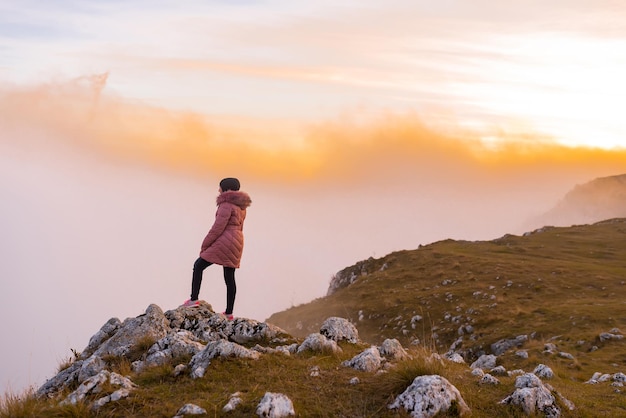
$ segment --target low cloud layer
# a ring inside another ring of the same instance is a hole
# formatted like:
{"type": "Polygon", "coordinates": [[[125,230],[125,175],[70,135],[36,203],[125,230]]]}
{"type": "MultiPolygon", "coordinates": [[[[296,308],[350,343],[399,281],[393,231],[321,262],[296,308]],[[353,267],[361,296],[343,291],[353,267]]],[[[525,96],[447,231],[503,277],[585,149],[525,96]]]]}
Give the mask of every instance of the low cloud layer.
{"type": "Polygon", "coordinates": [[[333,120],[306,125],[284,120],[256,120],[230,116],[208,116],[185,112],[175,112],[125,100],[102,92],[106,78],[94,76],[63,83],[27,88],[0,88],[0,108],[5,141],[29,141],[32,137],[20,135],[25,129],[46,132],[50,138],[110,158],[131,161],[188,174],[217,174],[230,171],[258,181],[300,186],[304,184],[339,184],[343,187],[364,184],[368,187],[405,176],[410,184],[464,181],[478,181],[486,187],[508,180],[567,174],[583,179],[602,169],[606,175],[622,170],[626,149],[610,150],[565,147],[533,133],[494,132],[489,143],[485,143],[483,134],[448,125],[445,135],[433,129],[417,114],[391,114],[368,119],[354,112],[333,120]]]}

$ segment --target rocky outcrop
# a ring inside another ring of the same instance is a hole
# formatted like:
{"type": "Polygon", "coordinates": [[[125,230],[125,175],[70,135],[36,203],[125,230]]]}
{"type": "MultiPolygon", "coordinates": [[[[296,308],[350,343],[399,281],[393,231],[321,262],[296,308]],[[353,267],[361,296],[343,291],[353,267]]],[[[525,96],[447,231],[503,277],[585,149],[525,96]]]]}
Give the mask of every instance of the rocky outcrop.
{"type": "Polygon", "coordinates": [[[496,367],[497,356],[493,355],[481,355],[476,361],[471,364],[470,369],[476,369],[478,368],[484,370],[490,370],[496,367]]]}
{"type": "Polygon", "coordinates": [[[200,407],[194,404],[189,403],[182,406],[177,412],[174,418],[181,418],[187,415],[202,415],[207,414],[207,411],[203,408],[200,407]]]}
{"type": "Polygon", "coordinates": [[[312,333],[314,334],[310,334],[298,348],[296,353],[301,353],[307,351],[324,352],[328,352],[335,353],[342,352],[342,350],[337,344],[334,340],[328,338],[321,334],[317,333],[312,333]]]}
{"type": "MultiPolygon", "coordinates": [[[[339,355],[343,352],[339,344],[359,344],[357,328],[345,318],[329,317],[320,328],[320,332],[311,334],[301,343],[277,327],[256,321],[240,318],[230,321],[213,311],[210,305],[203,303],[197,308],[179,308],[165,312],[155,305],[150,305],[142,315],[122,321],[114,318],[106,322],[90,340],[82,354],[76,356],[76,360],[39,388],[36,395],[57,398],[62,405],[86,402],[94,409],[128,396],[137,387],[130,379],[115,372],[112,365],[115,359],[132,361],[132,370],[139,375],[148,368],[166,364],[175,365],[172,376],[186,375],[198,380],[206,375],[214,358],[229,357],[256,360],[267,354],[315,356],[319,353],[339,355]]],[[[555,399],[572,410],[574,405],[540,380],[552,378],[554,374],[548,366],[540,363],[530,374],[518,369],[510,373],[502,366],[496,366],[497,355],[481,355],[471,366],[471,374],[477,377],[477,384],[487,386],[503,384],[494,376],[520,375],[516,380],[516,390],[500,403],[520,406],[525,413],[541,413],[549,417],[557,417],[561,413],[555,399]]],[[[414,417],[429,417],[447,411],[464,415],[470,411],[458,390],[441,375],[416,376],[411,385],[389,405],[390,410],[402,408],[414,417]]],[[[343,361],[342,365],[362,372],[379,373],[393,367],[395,363],[412,358],[397,339],[387,339],[378,346],[371,345],[349,360],[343,361]]],[[[295,415],[293,404],[286,395],[267,392],[257,407],[257,415],[265,417],[281,417],[295,415]]],[[[617,391],[626,381],[626,374],[606,375],[596,373],[588,383],[597,383],[611,380],[617,391]]],[[[235,410],[244,401],[238,392],[232,395],[223,409],[224,413],[235,410]]],[[[309,377],[323,380],[326,372],[320,364],[309,367],[309,377]]],[[[189,404],[180,409],[177,416],[203,413],[203,408],[189,404]]],[[[446,366],[445,359],[435,352],[424,359],[428,364],[446,366]]],[[[498,347],[509,349],[517,346],[525,340],[518,338],[499,341],[498,347]]],[[[444,358],[454,361],[454,350],[461,344],[454,344],[444,358]]],[[[544,347],[551,352],[556,352],[556,346],[551,342],[544,347]]],[[[358,385],[360,380],[355,377],[345,384],[358,385]]],[[[618,336],[618,331],[610,330],[618,336]]]]}
{"type": "Polygon", "coordinates": [[[355,344],[359,342],[358,330],[354,325],[344,318],[330,317],[324,321],[320,329],[320,333],[328,338],[337,342],[346,341],[355,344]]]}
{"type": "Polygon", "coordinates": [[[194,378],[199,378],[204,376],[206,370],[210,363],[211,359],[218,357],[232,357],[254,359],[258,359],[261,355],[259,352],[248,349],[238,344],[224,340],[220,340],[211,342],[200,352],[195,355],[191,360],[189,366],[191,370],[191,376],[194,378]]]}
{"type": "Polygon", "coordinates": [[[383,260],[385,259],[375,259],[371,257],[366,260],[359,261],[354,265],[344,269],[335,274],[330,283],[327,292],[327,296],[331,295],[337,291],[350,285],[356,281],[359,277],[368,275],[376,271],[385,271],[388,267],[388,263],[383,260]]]}
{"type": "Polygon", "coordinates": [[[426,375],[415,378],[412,384],[389,405],[389,409],[396,409],[403,408],[411,417],[420,418],[429,418],[441,413],[448,411],[454,404],[460,416],[468,415],[470,410],[457,388],[452,385],[447,379],[437,375],[426,375]]]}
{"type": "Polygon", "coordinates": [[[400,361],[410,358],[409,354],[405,350],[397,339],[387,339],[379,346],[371,346],[349,360],[342,362],[342,366],[346,367],[350,367],[356,370],[367,372],[373,372],[378,371],[381,367],[389,365],[393,361],[400,361]]]}
{"type": "Polygon", "coordinates": [[[560,417],[561,411],[556,402],[556,399],[552,393],[552,388],[544,384],[539,377],[532,373],[528,373],[516,378],[515,386],[517,389],[510,395],[501,401],[502,404],[510,404],[520,406],[527,415],[533,415],[540,412],[549,418],[555,418],[560,417]]]}
{"type": "Polygon", "coordinates": [[[60,404],[75,404],[84,400],[87,395],[92,394],[100,394],[104,392],[107,385],[117,388],[115,391],[98,399],[92,404],[92,408],[96,409],[109,402],[113,401],[117,401],[128,396],[136,386],[131,380],[116,373],[103,370],[96,375],[89,378],[82,382],[78,388],[67,396],[60,404]]]}
{"type": "Polygon", "coordinates": [[[494,355],[498,356],[503,354],[510,349],[515,347],[518,348],[522,346],[529,339],[527,335],[520,335],[513,339],[505,339],[498,341],[495,343],[491,344],[491,350],[494,355]]]}
{"type": "Polygon", "coordinates": [[[177,358],[185,356],[193,356],[204,349],[205,345],[189,331],[185,330],[180,330],[171,332],[151,346],[147,353],[145,360],[140,360],[133,362],[132,367],[134,372],[140,372],[148,367],[152,367],[168,363],[177,358]]]}
{"type": "Polygon", "coordinates": [[[291,416],[295,416],[295,412],[292,401],[285,395],[278,393],[266,392],[264,396],[258,404],[256,411],[257,416],[261,417],[276,418],[281,418],[291,416]]]}
{"type": "Polygon", "coordinates": [[[373,372],[378,370],[381,366],[383,360],[377,347],[372,346],[354,357],[350,360],[345,361],[341,364],[346,367],[350,367],[360,371],[369,372],[373,372]]]}
{"type": "MultiPolygon", "coordinates": [[[[37,397],[55,397],[64,391],[81,390],[74,394],[72,399],[78,399],[90,394],[107,373],[113,373],[108,369],[110,360],[117,358],[131,361],[133,371],[140,372],[148,368],[174,361],[179,358],[193,357],[189,367],[177,368],[179,374],[184,369],[190,369],[193,376],[197,377],[203,374],[211,359],[217,356],[234,356],[250,358],[258,358],[261,353],[241,347],[237,342],[262,342],[266,344],[276,344],[296,341],[279,327],[253,320],[241,318],[232,321],[214,312],[209,304],[202,302],[199,307],[189,308],[180,307],[164,313],[156,304],[149,305],[144,314],[122,321],[114,317],[106,322],[90,339],[86,347],[73,363],[43,384],[36,392],[37,397]]],[[[112,401],[119,395],[112,395],[112,401]]],[[[283,350],[288,352],[289,348],[283,350]]]]}
{"type": "Polygon", "coordinates": [[[402,346],[400,342],[396,339],[386,339],[378,348],[381,356],[385,357],[387,360],[394,361],[404,360],[410,358],[407,352],[402,346]]]}
{"type": "MultiPolygon", "coordinates": [[[[156,341],[166,336],[171,329],[168,321],[160,307],[153,304],[148,307],[143,315],[125,320],[113,333],[109,338],[104,340],[89,357],[97,356],[101,358],[108,355],[113,356],[123,356],[126,354],[141,341],[151,340],[156,341]]],[[[103,327],[109,327],[111,320],[103,327]]],[[[85,354],[80,356],[84,358],[85,354]]]]}

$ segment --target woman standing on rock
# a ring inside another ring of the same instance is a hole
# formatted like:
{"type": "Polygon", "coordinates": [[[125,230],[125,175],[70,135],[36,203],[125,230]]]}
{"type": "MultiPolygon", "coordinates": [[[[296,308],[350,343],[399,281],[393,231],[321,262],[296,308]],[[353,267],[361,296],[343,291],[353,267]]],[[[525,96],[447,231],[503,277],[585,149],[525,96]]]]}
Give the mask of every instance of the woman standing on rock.
{"type": "Polygon", "coordinates": [[[195,262],[193,268],[191,294],[190,299],[184,302],[181,306],[188,307],[200,306],[198,300],[202,279],[203,272],[209,265],[216,264],[223,266],[224,278],[227,287],[226,308],[224,314],[229,320],[233,320],[233,311],[236,292],[235,269],[240,267],[240,262],[244,245],[243,226],[246,215],[246,209],[251,205],[251,200],[248,194],[240,190],[240,181],[235,178],[224,178],[220,183],[219,194],[217,198],[217,210],[214,223],[202,243],[199,257],[195,262]]]}

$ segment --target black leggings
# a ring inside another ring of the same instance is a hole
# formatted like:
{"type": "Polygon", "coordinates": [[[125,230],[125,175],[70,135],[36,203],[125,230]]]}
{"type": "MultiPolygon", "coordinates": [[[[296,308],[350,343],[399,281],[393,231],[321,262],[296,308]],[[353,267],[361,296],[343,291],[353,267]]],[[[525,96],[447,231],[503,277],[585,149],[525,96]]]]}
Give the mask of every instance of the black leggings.
{"type": "MultiPolygon", "coordinates": [[[[234,308],[234,304],[236,293],[235,268],[223,266],[224,278],[227,289],[226,308],[225,314],[232,314],[234,308]]],[[[193,267],[192,284],[191,300],[198,300],[202,279],[203,271],[213,263],[207,261],[200,257],[195,262],[193,267]]]]}

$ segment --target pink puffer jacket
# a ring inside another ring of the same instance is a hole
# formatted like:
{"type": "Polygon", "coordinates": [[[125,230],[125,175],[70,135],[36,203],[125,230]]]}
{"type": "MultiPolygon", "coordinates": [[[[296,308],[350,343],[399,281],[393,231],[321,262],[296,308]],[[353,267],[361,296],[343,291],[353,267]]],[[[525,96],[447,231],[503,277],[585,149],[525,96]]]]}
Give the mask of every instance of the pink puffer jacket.
{"type": "Polygon", "coordinates": [[[246,215],[246,209],[251,203],[251,199],[247,193],[240,191],[234,191],[230,190],[222,193],[217,197],[217,209],[215,221],[202,243],[200,257],[209,262],[227,267],[239,268],[244,245],[243,226],[246,215]]]}

